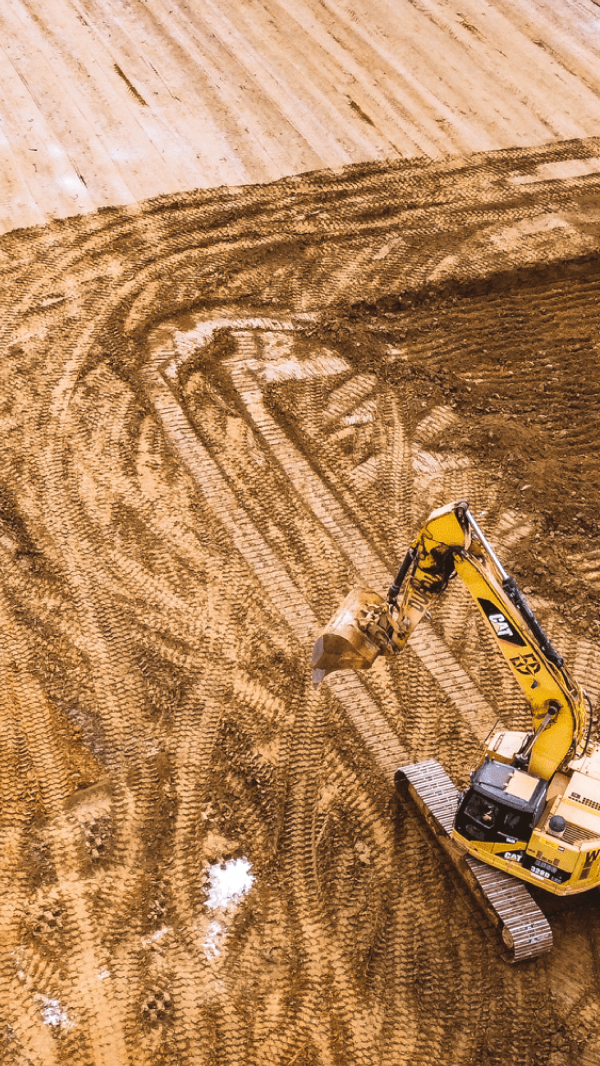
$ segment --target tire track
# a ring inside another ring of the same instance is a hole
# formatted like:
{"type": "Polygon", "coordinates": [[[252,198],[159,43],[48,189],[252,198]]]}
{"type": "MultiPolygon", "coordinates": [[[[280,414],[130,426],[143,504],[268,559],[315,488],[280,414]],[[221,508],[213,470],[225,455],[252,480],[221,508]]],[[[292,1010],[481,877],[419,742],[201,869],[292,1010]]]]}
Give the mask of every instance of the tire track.
{"type": "Polygon", "coordinates": [[[72,828],[65,817],[65,803],[70,793],[67,771],[53,728],[45,695],[31,676],[27,677],[27,654],[23,641],[2,604],[2,633],[11,633],[13,644],[12,650],[5,637],[2,642],[2,669],[9,691],[9,701],[16,713],[20,728],[24,734],[47,818],[50,849],[69,926],[76,935],[77,948],[73,962],[77,965],[76,977],[72,972],[68,983],[72,988],[76,983],[80,1009],[84,1010],[89,1028],[91,1046],[95,1049],[94,1060],[100,1066],[117,1066],[126,1054],[123,1038],[118,1026],[109,1021],[108,1002],[92,976],[100,971],[104,954],[95,937],[86,900],[75,875],[80,864],[72,828]]]}
{"type": "MultiPolygon", "coordinates": [[[[242,366],[236,363],[231,368],[233,381],[260,437],[285,471],[301,502],[309,508],[331,537],[338,548],[345,552],[365,583],[374,588],[383,588],[390,582],[390,574],[348,517],[305,459],[293,447],[283,432],[265,408],[260,391],[244,367],[253,365],[256,350],[254,336],[243,333],[238,341],[242,366]]],[[[412,646],[445,693],[456,702],[458,691],[464,699],[458,707],[480,739],[487,735],[497,717],[446,647],[424,622],[413,640],[412,646]],[[473,715],[464,708],[466,704],[474,709],[473,715]]],[[[151,371],[145,370],[146,380],[151,371]]],[[[154,384],[161,382],[154,376],[154,384]]]]}
{"type": "Polygon", "coordinates": [[[322,696],[307,690],[303,702],[303,709],[296,714],[296,739],[292,753],[293,772],[290,797],[291,807],[287,817],[291,842],[289,869],[296,904],[295,915],[300,928],[303,945],[308,957],[306,966],[310,989],[305,995],[302,1010],[305,1034],[318,1049],[325,1064],[337,1061],[331,1034],[316,1030],[312,1021],[317,1012],[319,992],[323,984],[331,980],[328,969],[333,968],[338,1002],[330,1004],[330,1011],[341,1016],[337,1024],[342,1027],[345,1051],[356,1062],[372,1063],[374,1049],[368,1034],[369,1027],[363,1011],[357,1012],[357,998],[349,968],[329,933],[327,919],[320,900],[313,835],[317,783],[315,775],[322,753],[322,696]]]}
{"type": "MultiPolygon", "coordinates": [[[[143,372],[145,386],[163,424],[167,438],[178,451],[181,458],[195,479],[199,490],[219,520],[223,523],[236,549],[255,573],[260,583],[264,585],[268,600],[272,602],[275,615],[279,613],[281,604],[285,603],[285,621],[303,647],[317,631],[317,621],[302,597],[295,588],[278,560],[238,506],[218,468],[194,433],[192,428],[160,375],[147,366],[143,372]]],[[[376,760],[381,766],[390,767],[390,761],[402,757],[398,744],[378,709],[370,702],[360,682],[353,678],[345,678],[341,681],[331,678],[327,684],[337,694],[349,694],[355,707],[352,714],[360,733],[367,738],[369,726],[376,737],[387,737],[389,756],[382,756],[382,745],[379,739],[373,747],[376,760]]]]}
{"type": "Polygon", "coordinates": [[[5,1026],[3,1035],[4,1041],[16,1040],[21,1052],[36,1061],[46,1062],[51,1066],[57,1063],[56,1050],[38,1007],[34,1000],[30,983],[16,956],[21,944],[21,928],[25,915],[25,903],[28,886],[24,859],[26,851],[30,818],[26,792],[19,784],[27,775],[26,761],[23,757],[23,744],[16,715],[7,694],[1,705],[0,749],[3,767],[7,768],[0,781],[2,808],[0,827],[0,931],[3,947],[0,957],[0,990],[1,1000],[0,1017],[5,1026]]]}
{"type": "MultiPolygon", "coordinates": [[[[54,815],[47,845],[69,903],[61,941],[69,980],[58,980],[38,941],[25,949],[26,981],[21,988],[10,966],[0,970],[24,1036],[23,1053],[36,1061],[99,1062],[108,1052],[93,1050],[93,1035],[114,1015],[119,1060],[208,1061],[220,1037],[223,1060],[261,1061],[247,1005],[249,969],[262,980],[253,938],[263,927],[254,903],[234,928],[229,967],[208,965],[194,940],[192,915],[168,901],[163,948],[139,947],[151,925],[144,871],[157,869],[155,810],[168,794],[181,821],[163,832],[184,871],[168,877],[167,896],[182,892],[201,913],[201,883],[193,860],[203,835],[195,829],[200,785],[192,767],[198,751],[207,768],[202,788],[219,792],[210,749],[220,765],[218,714],[227,713],[250,754],[237,760],[225,779],[249,820],[243,840],[264,853],[274,823],[250,783],[255,775],[275,812],[302,740],[303,697],[292,700],[299,681],[297,664],[318,628],[316,567],[328,574],[332,599],[341,580],[355,581],[351,553],[337,552],[321,567],[334,540],[346,548],[346,528],[358,530],[383,584],[398,547],[370,517],[388,473],[389,439],[402,453],[416,439],[424,466],[397,475],[417,522],[430,500],[469,485],[481,502],[490,490],[478,469],[455,466],[439,445],[444,418],[406,415],[397,381],[386,390],[366,373],[365,394],[351,396],[329,425],[326,462],[314,461],[314,442],[323,439],[319,406],[328,393],[316,375],[326,373],[335,405],[364,372],[343,344],[304,362],[282,417],[267,405],[269,381],[262,371],[281,362],[266,342],[281,324],[306,327],[289,309],[320,313],[329,301],[376,298],[415,287],[447,255],[491,224],[496,235],[593,194],[597,181],[514,185],[513,176],[598,147],[581,144],[425,168],[419,164],[291,180],[276,188],[162,198],[136,212],[73,220],[42,233],[4,238],[6,339],[11,341],[1,389],[17,393],[3,443],[25,525],[49,569],[22,571],[11,550],[6,585],[11,615],[28,640],[27,666],[46,700],[63,682],[52,679],[55,659],[69,672],[67,692],[81,688],[84,709],[106,730],[116,847],[97,869],[81,860],[81,814],[73,822],[54,815]],[[275,479],[255,482],[256,503],[249,509],[243,480],[249,468],[194,445],[195,429],[184,421],[177,431],[177,402],[163,381],[161,420],[147,410],[136,373],[153,353],[143,351],[145,330],[205,299],[204,313],[217,320],[223,307],[230,329],[246,336],[259,376],[244,382],[281,434],[256,445],[257,454],[297,479],[296,495],[275,506],[275,479]],[[288,526],[306,472],[319,507],[330,522],[340,513],[349,525],[333,535],[304,503],[294,529],[294,550],[284,562],[266,521],[288,526]],[[212,731],[191,715],[187,742],[181,732],[210,658],[227,679],[223,710],[216,699],[212,731]],[[50,1041],[40,1002],[31,999],[41,981],[77,1024],[50,1041]],[[204,587],[212,590],[211,610],[232,630],[228,654],[209,652],[203,625],[204,587]],[[162,988],[172,989],[172,1021],[149,1022],[142,1005],[162,988]],[[337,435],[362,421],[365,450],[345,462],[337,435]],[[128,515],[122,542],[105,542],[114,528],[109,508],[128,515]],[[79,970],[110,973],[79,990],[79,970]],[[60,634],[48,666],[39,649],[60,634]],[[404,243],[376,257],[401,229],[404,243]],[[55,289],[68,298],[42,308],[55,289]],[[435,221],[436,248],[423,247],[435,221]],[[401,449],[398,423],[408,420],[401,449]],[[297,532],[311,522],[305,545],[297,532]]],[[[487,948],[478,966],[451,948],[463,919],[451,915],[453,890],[442,908],[447,928],[439,928],[440,879],[444,883],[431,846],[390,856],[389,843],[377,850],[377,868],[404,861],[426,866],[424,895],[398,878],[388,906],[399,916],[387,958],[389,980],[404,994],[385,1001],[363,989],[350,912],[341,914],[340,933],[320,907],[312,843],[323,827],[314,783],[333,764],[308,760],[312,784],[303,793],[295,776],[296,855],[303,860],[297,900],[310,900],[285,936],[311,945],[310,974],[299,951],[294,969],[282,970],[281,996],[273,1013],[272,1057],[286,1064],[300,1050],[319,1061],[339,1062],[334,1020],[353,1058],[374,1061],[388,1050],[399,1063],[452,1045],[461,1063],[476,1056],[490,1066],[506,1054],[532,1066],[536,1047],[548,1047],[538,1003],[547,1003],[557,970],[536,971],[535,979],[498,973],[487,948]],[[515,1012],[514,1036],[469,987],[469,974],[485,974],[484,996],[515,1012]],[[489,1035],[480,1046],[471,1033],[456,1037],[456,1019],[474,1018],[489,1035]],[[431,919],[431,936],[413,940],[412,927],[424,910],[431,919]],[[332,996],[339,967],[343,997],[332,996]]],[[[466,605],[458,599],[447,630],[435,621],[427,644],[433,661],[427,665],[414,652],[365,683],[332,677],[327,716],[314,729],[333,750],[345,740],[362,771],[356,781],[340,782],[340,810],[348,802],[350,840],[368,821],[350,814],[389,795],[390,774],[419,745],[461,774],[501,690],[491,664],[488,677],[469,665],[465,669],[459,639],[466,605]],[[348,728],[337,704],[353,710],[348,728]]],[[[518,311],[498,329],[504,296],[490,302],[474,293],[435,332],[429,306],[397,318],[420,329],[400,343],[424,365],[442,353],[474,375],[481,343],[469,336],[487,314],[491,326],[510,348],[523,335],[538,344],[538,333],[526,333],[518,311]]],[[[595,288],[587,281],[551,285],[533,302],[579,368],[572,314],[584,319],[595,288]]],[[[10,741],[2,765],[34,756],[53,785],[52,805],[74,789],[67,764],[45,749],[40,736],[10,741]]],[[[54,890],[16,876],[2,911],[16,952],[31,909],[54,900],[54,890]]],[[[518,520],[503,529],[501,484],[492,511],[505,545],[523,536],[518,520]]],[[[43,858],[33,860],[14,837],[10,862],[26,864],[29,879],[45,869],[43,858]]],[[[598,686],[593,648],[569,652],[594,688],[598,686]]],[[[22,793],[25,843],[38,838],[29,828],[37,800],[32,787],[22,793]]],[[[465,276],[485,275],[488,261],[484,239],[465,276]]],[[[367,986],[381,989],[382,957],[374,947],[367,986]]],[[[564,392],[574,419],[583,417],[575,383],[564,392]]],[[[272,845],[274,863],[290,826],[282,818],[272,845]]],[[[573,432],[572,453],[583,454],[584,425],[573,432]]],[[[374,945],[388,936],[363,922],[374,945]]],[[[28,708],[29,675],[24,675],[23,708],[28,708]]],[[[480,641],[474,630],[464,644],[470,650],[480,641]]],[[[270,380],[283,397],[286,378],[270,380]]]]}

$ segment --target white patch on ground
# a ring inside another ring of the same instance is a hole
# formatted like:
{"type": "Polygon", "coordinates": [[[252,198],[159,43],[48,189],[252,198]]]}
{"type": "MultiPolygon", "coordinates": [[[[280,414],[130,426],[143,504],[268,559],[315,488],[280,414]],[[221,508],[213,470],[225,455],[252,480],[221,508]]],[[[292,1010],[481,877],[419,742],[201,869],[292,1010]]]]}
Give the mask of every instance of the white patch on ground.
{"type": "Polygon", "coordinates": [[[218,943],[224,931],[223,926],[218,921],[212,921],[209,925],[203,943],[206,955],[208,959],[214,959],[221,955],[221,950],[218,943]]]}
{"type": "Polygon", "coordinates": [[[361,425],[367,424],[373,421],[377,410],[377,404],[375,400],[368,400],[360,406],[354,409],[352,413],[343,418],[342,424],[346,426],[361,425]]]}
{"type": "Polygon", "coordinates": [[[72,1028],[74,1023],[70,1020],[66,1012],[62,1008],[59,1000],[41,995],[40,999],[42,1006],[41,1014],[45,1024],[66,1029],[72,1028]]]}
{"type": "Polygon", "coordinates": [[[600,158],[594,156],[593,158],[581,159],[555,160],[537,165],[535,174],[531,175],[518,174],[511,177],[512,182],[519,185],[536,183],[545,180],[566,180],[598,173],[600,169],[600,158]]]}
{"type": "Polygon", "coordinates": [[[518,242],[524,238],[543,236],[554,230],[568,230],[576,233],[575,229],[559,215],[547,213],[531,219],[524,219],[511,226],[504,227],[499,231],[490,235],[490,239],[493,244],[505,249],[510,249],[518,242]]]}
{"type": "Polygon", "coordinates": [[[251,864],[246,858],[230,860],[223,865],[215,864],[209,867],[209,894],[205,904],[211,909],[219,909],[238,903],[250,889],[256,877],[250,873],[251,864]]]}
{"type": "Polygon", "coordinates": [[[344,359],[324,349],[324,353],[313,358],[302,361],[293,358],[274,364],[269,364],[260,372],[260,380],[265,383],[277,382],[289,380],[307,380],[311,378],[320,378],[328,376],[335,376],[347,372],[350,368],[350,364],[344,359]]]}
{"type": "Polygon", "coordinates": [[[145,937],[141,939],[142,946],[147,947],[154,943],[159,943],[167,935],[172,931],[170,926],[164,926],[145,937]]]}
{"type": "MultiPolygon", "coordinates": [[[[239,318],[232,316],[223,316],[216,319],[201,321],[191,330],[181,331],[175,330],[173,336],[174,347],[179,356],[188,357],[200,347],[206,346],[210,341],[215,331],[220,328],[227,328],[235,330],[264,330],[277,332],[286,331],[294,331],[297,327],[295,322],[291,320],[276,320],[268,318],[249,317],[239,318]]],[[[295,317],[311,320],[314,316],[302,316],[295,317]]]]}
{"type": "Polygon", "coordinates": [[[187,358],[193,354],[198,348],[206,346],[210,342],[215,330],[228,324],[227,320],[217,319],[199,323],[193,330],[187,331],[183,331],[175,330],[173,337],[174,346],[177,353],[187,358]]]}
{"type": "Polygon", "coordinates": [[[401,247],[407,243],[401,237],[396,237],[387,242],[372,256],[373,260],[377,261],[386,257],[390,251],[396,248],[401,247]]]}
{"type": "Polygon", "coordinates": [[[212,920],[205,929],[202,944],[207,960],[213,960],[222,954],[222,944],[227,931],[227,920],[232,917],[235,908],[251,888],[255,878],[250,872],[251,864],[246,858],[230,860],[223,864],[215,863],[208,868],[209,880],[209,888],[206,906],[209,910],[218,910],[226,912],[220,920],[212,920]]]}

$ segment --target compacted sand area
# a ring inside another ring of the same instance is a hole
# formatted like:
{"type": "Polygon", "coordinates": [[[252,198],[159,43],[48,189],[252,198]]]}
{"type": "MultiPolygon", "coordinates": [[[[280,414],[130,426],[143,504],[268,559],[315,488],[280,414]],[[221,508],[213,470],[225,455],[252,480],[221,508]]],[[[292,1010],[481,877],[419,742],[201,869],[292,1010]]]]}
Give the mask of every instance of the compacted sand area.
{"type": "Polygon", "coordinates": [[[159,195],[204,188],[269,182],[292,174],[372,160],[448,156],[593,136],[600,131],[600,10],[595,0],[342,0],[5,0],[0,4],[0,232],[108,206],[131,204],[159,195]]]}

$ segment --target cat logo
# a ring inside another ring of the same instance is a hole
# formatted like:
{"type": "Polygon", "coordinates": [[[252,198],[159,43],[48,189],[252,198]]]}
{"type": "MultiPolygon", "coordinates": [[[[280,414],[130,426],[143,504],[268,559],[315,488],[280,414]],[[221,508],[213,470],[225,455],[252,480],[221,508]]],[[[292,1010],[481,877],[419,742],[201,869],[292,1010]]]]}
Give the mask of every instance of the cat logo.
{"type": "Polygon", "coordinates": [[[510,638],[514,636],[513,632],[503,614],[499,613],[489,614],[489,619],[496,629],[498,636],[506,636],[510,638]]]}
{"type": "Polygon", "coordinates": [[[499,608],[497,604],[486,598],[478,598],[478,602],[483,611],[494,630],[496,636],[501,640],[520,647],[525,646],[525,642],[521,636],[517,633],[499,608]]]}

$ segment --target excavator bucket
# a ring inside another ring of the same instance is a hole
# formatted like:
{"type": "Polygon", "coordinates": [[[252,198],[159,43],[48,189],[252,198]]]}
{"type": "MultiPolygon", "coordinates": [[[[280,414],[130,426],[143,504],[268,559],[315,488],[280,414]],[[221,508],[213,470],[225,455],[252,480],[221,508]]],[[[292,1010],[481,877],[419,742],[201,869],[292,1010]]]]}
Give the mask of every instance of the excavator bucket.
{"type": "Polygon", "coordinates": [[[382,630],[378,640],[378,631],[377,620],[386,603],[381,596],[372,590],[357,588],[349,593],[336,613],[319,636],[314,646],[312,655],[313,683],[316,688],[327,674],[340,669],[368,669],[382,652],[385,639],[382,630]]]}

